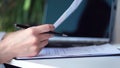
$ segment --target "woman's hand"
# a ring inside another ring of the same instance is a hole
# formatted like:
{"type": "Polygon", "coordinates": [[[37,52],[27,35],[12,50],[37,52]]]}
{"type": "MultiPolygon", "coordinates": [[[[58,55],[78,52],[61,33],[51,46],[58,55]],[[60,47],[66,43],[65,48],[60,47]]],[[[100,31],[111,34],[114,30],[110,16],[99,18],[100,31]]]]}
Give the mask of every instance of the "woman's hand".
{"type": "Polygon", "coordinates": [[[49,24],[44,24],[46,25],[42,25],[28,28],[29,29],[20,30],[9,34],[4,37],[4,38],[0,43],[0,63],[4,63],[9,61],[15,57],[21,57],[32,56],[36,56],[40,51],[40,50],[48,44],[48,39],[53,36],[50,34],[45,34],[44,32],[52,31],[54,30],[54,26],[49,24]]]}

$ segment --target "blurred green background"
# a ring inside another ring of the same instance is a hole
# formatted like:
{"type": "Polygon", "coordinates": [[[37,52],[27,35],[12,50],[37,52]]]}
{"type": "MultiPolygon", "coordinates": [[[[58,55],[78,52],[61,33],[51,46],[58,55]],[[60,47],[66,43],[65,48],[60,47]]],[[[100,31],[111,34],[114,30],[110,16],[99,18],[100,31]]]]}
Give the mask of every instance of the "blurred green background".
{"type": "Polygon", "coordinates": [[[19,23],[29,25],[34,25],[41,24],[42,20],[43,16],[42,18],[43,14],[44,0],[0,0],[0,31],[4,31],[8,32],[16,30],[15,29],[14,25],[15,23],[19,23]]]}

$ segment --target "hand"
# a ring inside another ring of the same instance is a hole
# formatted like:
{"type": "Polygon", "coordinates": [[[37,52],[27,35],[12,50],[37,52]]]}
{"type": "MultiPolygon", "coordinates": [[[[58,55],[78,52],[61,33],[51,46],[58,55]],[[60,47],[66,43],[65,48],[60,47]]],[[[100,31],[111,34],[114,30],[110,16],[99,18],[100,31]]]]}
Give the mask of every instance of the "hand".
{"type": "Polygon", "coordinates": [[[5,36],[4,38],[0,43],[0,62],[6,62],[14,58],[15,57],[21,57],[32,56],[36,56],[40,51],[40,50],[48,44],[48,39],[53,36],[50,34],[44,34],[44,32],[52,31],[54,30],[54,26],[49,24],[45,24],[47,25],[42,25],[28,28],[28,29],[21,30],[14,32],[11,33],[5,36]]]}

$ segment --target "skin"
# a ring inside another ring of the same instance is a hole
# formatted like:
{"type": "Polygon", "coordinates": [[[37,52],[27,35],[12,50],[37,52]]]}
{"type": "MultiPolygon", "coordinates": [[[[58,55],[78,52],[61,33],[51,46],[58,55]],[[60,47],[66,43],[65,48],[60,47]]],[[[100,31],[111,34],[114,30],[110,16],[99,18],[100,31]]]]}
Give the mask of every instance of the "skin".
{"type": "Polygon", "coordinates": [[[29,56],[27,57],[36,56],[40,51],[40,50],[48,44],[48,39],[54,35],[50,34],[44,34],[44,32],[52,31],[54,30],[54,26],[49,24],[45,24],[45,25],[36,26],[25,29],[10,33],[4,36],[6,37],[2,38],[4,39],[0,41],[0,63],[6,63],[13,59],[13,58],[18,57],[24,57],[29,56]]]}

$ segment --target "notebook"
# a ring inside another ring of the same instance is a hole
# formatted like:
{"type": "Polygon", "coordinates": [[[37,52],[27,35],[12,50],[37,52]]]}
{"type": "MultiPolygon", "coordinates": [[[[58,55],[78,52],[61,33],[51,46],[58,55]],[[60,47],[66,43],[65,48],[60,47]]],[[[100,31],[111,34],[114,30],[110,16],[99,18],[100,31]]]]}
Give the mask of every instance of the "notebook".
{"type": "MultiPolygon", "coordinates": [[[[112,40],[112,33],[114,25],[115,20],[116,8],[116,0],[79,0],[81,1],[79,5],[76,10],[71,13],[62,23],[54,30],[57,32],[63,33],[68,35],[68,37],[56,36],[52,38],[50,38],[48,47],[49,46],[54,46],[55,43],[55,46],[64,46],[71,45],[69,46],[76,44],[84,44],[82,45],[91,44],[99,44],[110,43],[112,40]]],[[[55,24],[61,16],[61,15],[65,13],[65,12],[75,0],[65,1],[66,0],[54,1],[53,3],[53,0],[49,1],[49,0],[48,1],[46,4],[46,8],[45,12],[44,21],[42,22],[46,23],[51,24],[50,22],[54,22],[52,23],[55,24]],[[67,5],[64,4],[68,3],[67,4],[67,5]],[[55,5],[54,6],[54,7],[51,6],[55,5]],[[62,6],[61,4],[62,2],[62,6]],[[54,3],[56,4],[53,4],[54,3]]],[[[66,13],[65,17],[67,15],[66,13]]]]}

